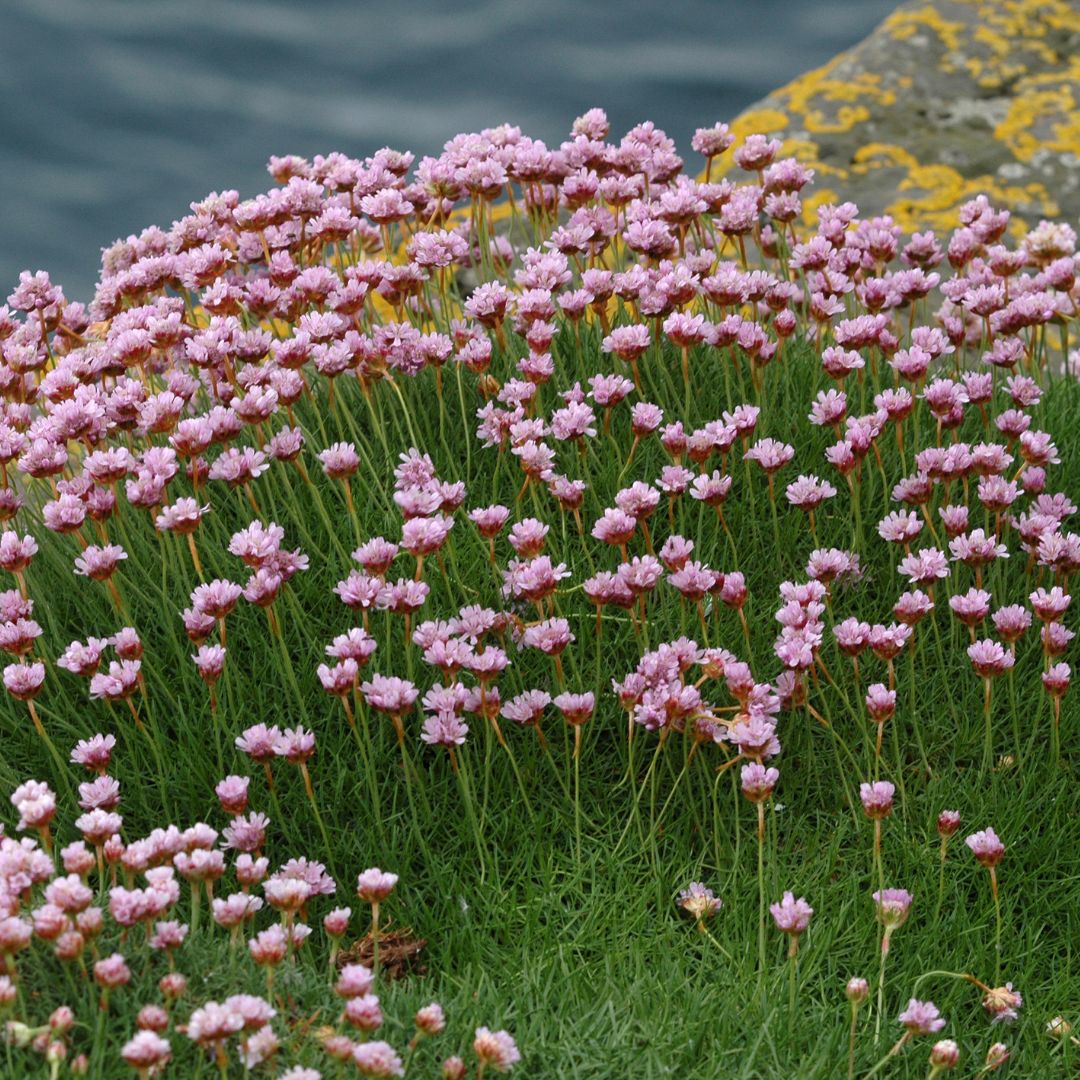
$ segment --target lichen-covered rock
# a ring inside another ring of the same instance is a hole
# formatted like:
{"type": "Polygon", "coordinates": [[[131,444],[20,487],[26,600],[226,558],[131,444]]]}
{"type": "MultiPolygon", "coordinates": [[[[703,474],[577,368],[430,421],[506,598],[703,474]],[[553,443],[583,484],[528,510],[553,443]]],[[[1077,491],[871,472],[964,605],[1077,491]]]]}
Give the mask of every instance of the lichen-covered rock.
{"type": "Polygon", "coordinates": [[[890,213],[906,232],[924,228],[949,228],[956,220],[956,207],[980,193],[1013,210],[1017,231],[1047,216],[1075,223],[1080,213],[1080,5],[1073,0],[935,0],[903,4],[858,46],[779,89],[740,116],[732,128],[740,134],[765,131],[784,140],[784,149],[817,170],[814,193],[806,208],[812,221],[816,205],[850,198],[864,214],[890,213]]]}

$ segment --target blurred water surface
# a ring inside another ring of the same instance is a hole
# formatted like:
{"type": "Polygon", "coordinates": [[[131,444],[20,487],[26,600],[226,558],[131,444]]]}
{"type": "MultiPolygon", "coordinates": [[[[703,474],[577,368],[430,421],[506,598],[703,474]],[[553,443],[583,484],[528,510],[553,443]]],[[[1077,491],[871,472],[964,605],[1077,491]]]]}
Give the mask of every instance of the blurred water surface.
{"type": "Polygon", "coordinates": [[[315,154],[337,149],[361,157],[385,145],[434,154],[453,133],[509,121],[553,145],[561,141],[574,117],[593,104],[605,107],[618,134],[645,118],[657,121],[687,152],[694,127],[730,118],[769,90],[863,38],[896,4],[889,0],[475,0],[4,0],[0,17],[0,303],[21,268],[47,268],[72,299],[89,297],[102,247],[153,222],[165,226],[207,191],[233,187],[248,196],[269,186],[264,163],[271,153],[315,154]]]}

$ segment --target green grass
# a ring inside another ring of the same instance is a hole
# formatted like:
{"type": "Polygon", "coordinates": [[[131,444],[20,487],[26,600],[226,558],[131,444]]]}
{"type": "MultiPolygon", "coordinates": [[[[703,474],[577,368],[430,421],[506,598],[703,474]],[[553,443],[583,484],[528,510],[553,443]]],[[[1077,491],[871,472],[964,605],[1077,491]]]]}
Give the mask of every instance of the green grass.
{"type": "MultiPolygon", "coordinates": [[[[640,803],[642,823],[626,825],[656,737],[638,732],[637,782],[626,783],[625,716],[608,690],[648,647],[621,613],[606,614],[601,643],[593,635],[594,610],[572,589],[557,597],[578,638],[566,661],[569,687],[601,690],[581,764],[583,829],[578,850],[572,806],[529,730],[508,733],[536,816],[530,820],[506,756],[476,720],[463,753],[474,781],[486,852],[484,871],[446,754],[421,747],[418,716],[409,717],[410,750],[424,783],[411,808],[390,722],[376,719],[377,811],[339,703],[322,692],[313,673],[326,643],[355,622],[330,590],[349,570],[354,537],[340,490],[320,475],[312,451],[338,438],[357,439],[372,467],[354,484],[361,535],[397,538],[401,521],[389,508],[390,471],[356,385],[338,381],[338,412],[306,401],[300,407],[320,509],[296,472],[277,464],[253,486],[262,509],[312,561],[276,605],[285,645],[271,638],[263,613],[243,604],[228,620],[228,663],[214,720],[178,616],[195,581],[187,551],[174,538],[156,539],[148,515],[126,508],[112,537],[129,551],[117,580],[146,648],[147,701],[138,705],[160,752],[160,763],[126,711],[87,700],[85,684],[52,666],[37,707],[61,754],[95,730],[115,731],[127,840],[166,822],[224,824],[212,787],[227,772],[251,773],[252,806],[271,815],[271,867],[302,853],[329,863],[340,884],[338,902],[363,907],[350,893],[357,871],[375,863],[402,875],[384,916],[426,940],[425,972],[379,988],[388,1020],[381,1034],[403,1051],[415,1007],[437,998],[449,1014],[448,1033],[421,1047],[410,1075],[437,1075],[437,1060],[468,1047],[474,1026],[507,1027],[517,1038],[525,1077],[837,1077],[846,1071],[848,977],[876,977],[878,934],[870,898],[872,826],[844,794],[871,777],[872,742],[847,664],[828,634],[822,656],[839,685],[811,688],[811,703],[834,722],[828,731],[801,710],[781,715],[780,785],[768,810],[766,893],[770,902],[790,888],[817,911],[800,949],[798,1006],[788,1011],[786,943],[768,922],[766,971],[757,971],[758,899],[754,809],[737,792],[737,768],[717,777],[720,752],[703,747],[667,802],[686,759],[682,739],[671,737],[656,766],[655,815],[667,803],[660,827],[649,832],[651,792],[640,803]],[[332,847],[327,853],[296,768],[276,763],[280,809],[268,799],[261,774],[231,743],[256,721],[313,727],[319,740],[311,774],[332,847]],[[692,879],[712,885],[725,903],[710,929],[730,960],[677,909],[673,898],[692,879]]],[[[948,980],[924,983],[962,1049],[961,1075],[974,1075],[990,1043],[1003,1038],[1013,1051],[1009,1076],[1065,1076],[1080,1051],[1047,1039],[1043,1025],[1056,1013],[1080,1021],[1077,960],[1080,830],[1074,773],[1075,695],[1063,701],[1060,761],[1052,753],[1036,631],[1021,642],[1015,678],[994,685],[995,751],[1017,759],[982,773],[982,688],[965,655],[967,634],[947,612],[949,589],[972,584],[963,566],[937,589],[940,654],[929,621],[920,627],[913,679],[906,655],[897,662],[898,713],[886,732],[883,777],[897,782],[897,811],[884,825],[885,883],[914,893],[912,918],[892,940],[881,1046],[873,1047],[871,1006],[860,1019],[856,1075],[864,1074],[901,1033],[895,1019],[922,973],[943,968],[995,982],[994,919],[988,880],[962,843],[966,833],[993,825],[1009,849],[999,872],[1004,926],[1001,971],[1025,996],[1018,1024],[991,1029],[971,986],[948,980]],[[950,849],[939,906],[937,813],[949,806],[965,820],[950,849]],[[923,773],[915,728],[922,737],[933,774],[923,773]]],[[[712,512],[682,498],[675,527],[696,542],[695,558],[748,577],[751,656],[732,610],[709,614],[709,641],[747,658],[762,681],[780,671],[772,652],[779,581],[801,579],[813,543],[802,512],[780,505],[775,535],[763,476],[731,455],[734,489],[725,510],[739,551],[735,560],[712,512]]],[[[522,478],[513,459],[473,446],[467,458],[454,373],[447,371],[444,432],[431,375],[399,380],[407,413],[385,384],[375,394],[393,456],[410,445],[407,421],[444,478],[468,483],[467,507],[513,501],[522,478]]],[[[137,977],[114,995],[105,1037],[94,1042],[95,994],[37,943],[20,960],[28,1019],[39,1023],[62,1001],[78,1013],[71,1054],[93,1049],[92,1077],[130,1076],[117,1055],[166,966],[158,955],[145,962],[139,930],[123,946],[137,977]]],[[[800,472],[815,472],[841,489],[817,520],[823,547],[852,545],[849,496],[821,455],[833,438],[805,421],[812,395],[826,382],[809,348],[799,347],[768,371],[759,433],[793,442],[797,457],[779,476],[778,492],[800,472]]],[[[76,543],[20,521],[42,544],[27,577],[50,659],[72,639],[114,632],[121,624],[103,586],[71,575],[76,543]]],[[[328,990],[322,929],[317,927],[294,969],[278,971],[278,1032],[290,1056],[333,1072],[306,1027],[334,1021],[338,1005],[328,990]]],[[[891,505],[870,456],[862,485],[862,579],[837,590],[827,617],[886,622],[902,584],[874,525],[891,505]]],[[[624,405],[583,458],[560,446],[560,466],[591,484],[583,513],[587,529],[622,485],[656,476],[666,459],[655,439],[644,443],[622,478],[630,422],[624,405]]],[[[474,529],[459,514],[443,575],[429,559],[427,617],[446,617],[468,602],[499,606],[499,580],[474,529]]],[[[263,973],[204,926],[177,958],[192,983],[178,1018],[206,999],[264,987],[263,973]]],[[[1057,381],[1034,414],[1062,452],[1048,486],[1080,500],[1080,384],[1057,381]]],[[[241,496],[215,483],[197,541],[207,577],[243,577],[227,538],[254,516],[241,496]]],[[[0,781],[7,791],[30,775],[62,784],[19,702],[4,700],[0,781]]],[[[753,395],[726,353],[695,352],[694,425],[753,395]]],[[[551,520],[550,553],[573,570],[567,587],[619,557],[591,539],[583,546],[543,493],[515,508],[551,520]]],[[[380,643],[370,669],[415,678],[424,691],[436,679],[404,645],[402,620],[376,613],[370,627],[380,643]]],[[[567,329],[556,345],[558,390],[610,365],[588,328],[577,350],[567,329]]],[[[646,394],[673,420],[683,414],[677,355],[645,357],[646,394]]],[[[701,629],[664,584],[649,607],[648,646],[701,629]]],[[[1018,553],[988,576],[996,605],[1024,600],[1035,584],[1018,553]]],[[[522,688],[554,685],[550,660],[521,652],[500,684],[504,701],[522,688]]],[[[883,1075],[925,1076],[930,1039],[917,1039],[883,1075]]],[[[176,1034],[170,1075],[195,1075],[198,1054],[176,1034]]],[[[545,724],[564,781],[573,779],[555,711],[545,724]]],[[[5,1076],[48,1074],[40,1060],[12,1050],[5,1076]]],[[[73,801],[61,785],[60,843],[75,839],[73,801]]],[[[881,442],[890,487],[904,473],[890,432],[881,442]]],[[[884,678],[884,666],[866,654],[862,685],[884,678]]],[[[971,442],[983,436],[974,408],[960,434],[971,442]]],[[[657,548],[668,533],[664,503],[653,520],[657,548]]],[[[467,373],[462,399],[470,415],[480,401],[467,373]]],[[[412,576],[412,558],[401,555],[390,576],[412,576]]],[[[723,686],[708,685],[707,699],[726,705],[723,686]]],[[[510,361],[500,356],[492,370],[505,378],[510,361]]],[[[313,926],[331,904],[312,906],[313,926]]]]}

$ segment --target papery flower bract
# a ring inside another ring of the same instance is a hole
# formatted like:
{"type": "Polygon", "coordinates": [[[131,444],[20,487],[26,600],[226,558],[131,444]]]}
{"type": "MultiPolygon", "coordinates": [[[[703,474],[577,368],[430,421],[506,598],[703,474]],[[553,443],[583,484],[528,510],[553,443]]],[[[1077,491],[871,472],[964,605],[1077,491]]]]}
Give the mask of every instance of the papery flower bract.
{"type": "Polygon", "coordinates": [[[692,882],[686,889],[679,893],[677,900],[678,906],[687,912],[699,923],[716,915],[722,906],[722,901],[715,895],[711,889],[699,882],[692,882]]]}
{"type": "Polygon", "coordinates": [[[983,998],[983,1006],[991,1018],[991,1023],[1013,1023],[1018,1017],[1018,1011],[1023,1004],[1023,999],[1020,993],[1014,990],[1012,982],[1008,982],[1003,986],[987,990],[983,998]]]}

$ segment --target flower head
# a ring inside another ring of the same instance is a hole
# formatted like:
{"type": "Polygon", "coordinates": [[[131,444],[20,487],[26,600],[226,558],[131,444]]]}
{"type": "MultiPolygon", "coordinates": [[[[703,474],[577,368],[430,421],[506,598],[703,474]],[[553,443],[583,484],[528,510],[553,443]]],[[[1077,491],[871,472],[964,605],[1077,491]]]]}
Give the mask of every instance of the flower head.
{"type": "Polygon", "coordinates": [[[803,933],[807,928],[814,911],[803,898],[796,899],[791,891],[785,891],[781,901],[770,905],[770,911],[777,928],[784,933],[797,936],[803,933]]]}
{"type": "Polygon", "coordinates": [[[981,866],[989,868],[995,867],[1005,855],[1005,847],[992,828],[987,829],[974,833],[965,838],[965,842],[981,866]]]}
{"type": "Polygon", "coordinates": [[[898,1017],[898,1021],[905,1026],[908,1032],[914,1035],[926,1035],[933,1034],[941,1030],[945,1025],[945,1020],[941,1017],[938,1009],[933,1002],[925,1002],[911,997],[906,1008],[898,1017]]]}
{"type": "Polygon", "coordinates": [[[899,928],[907,921],[913,900],[912,895],[905,889],[884,889],[874,892],[872,897],[876,908],[878,919],[887,930],[894,930],[899,928]]]}
{"type": "Polygon", "coordinates": [[[372,867],[362,872],[357,879],[357,894],[361,900],[371,903],[379,903],[388,898],[398,881],[398,875],[380,870],[378,867],[372,867]]]}
{"type": "Polygon", "coordinates": [[[522,1058],[511,1034],[503,1030],[492,1032],[485,1027],[476,1028],[473,1048],[479,1060],[499,1072],[506,1072],[522,1058]]]}
{"type": "Polygon", "coordinates": [[[1017,1019],[1019,1009],[1023,1004],[1023,999],[1020,993],[1014,990],[1011,981],[1003,986],[987,990],[983,998],[983,1007],[990,1016],[993,1023],[1011,1023],[1017,1019]]]}
{"type": "Polygon", "coordinates": [[[716,915],[722,906],[722,900],[715,895],[711,889],[699,882],[693,882],[679,894],[677,901],[679,906],[686,911],[699,923],[716,915]]]}

